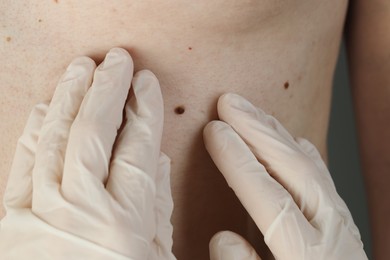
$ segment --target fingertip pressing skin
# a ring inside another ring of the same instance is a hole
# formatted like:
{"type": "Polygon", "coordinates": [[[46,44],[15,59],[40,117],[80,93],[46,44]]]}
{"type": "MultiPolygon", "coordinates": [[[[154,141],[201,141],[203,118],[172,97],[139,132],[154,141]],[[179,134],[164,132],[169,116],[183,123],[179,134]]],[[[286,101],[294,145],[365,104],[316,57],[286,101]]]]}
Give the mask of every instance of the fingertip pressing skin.
{"type": "MultiPolygon", "coordinates": [[[[255,106],[243,97],[237,94],[231,93],[226,93],[219,98],[218,103],[218,112],[220,119],[228,123],[235,129],[240,126],[240,122],[247,121],[246,124],[250,124],[253,122],[260,122],[263,130],[269,129],[272,131],[269,133],[276,133],[275,137],[285,139],[294,144],[294,148],[297,146],[293,138],[290,134],[280,123],[277,119],[272,116],[268,114],[260,108],[255,106]]],[[[240,131],[236,131],[240,133],[241,135],[240,131]]],[[[259,124],[256,126],[260,126],[259,124]]]]}
{"type": "Polygon", "coordinates": [[[93,76],[93,81],[92,85],[85,96],[83,100],[77,116],[75,119],[75,123],[80,121],[97,122],[101,123],[105,122],[114,124],[118,129],[122,121],[122,112],[130,87],[133,76],[133,70],[134,68],[132,59],[128,52],[123,49],[117,48],[113,48],[107,54],[104,60],[96,69],[93,76]]]}
{"type": "Polygon", "coordinates": [[[239,235],[233,232],[229,231],[222,231],[215,234],[210,241],[209,245],[210,255],[210,260],[261,260],[251,245],[243,238],[239,235]]]}
{"type": "Polygon", "coordinates": [[[74,59],[67,68],[62,77],[61,77],[53,95],[53,97],[50,103],[48,112],[45,119],[45,123],[56,120],[69,120],[71,124],[77,115],[80,105],[92,82],[93,75],[96,65],[94,61],[88,57],[83,56],[74,59]]]}
{"type": "MultiPolygon", "coordinates": [[[[135,96],[134,102],[137,102],[137,106],[133,105],[132,109],[135,110],[138,116],[143,116],[159,120],[163,120],[164,116],[164,111],[163,100],[160,86],[159,81],[155,75],[149,70],[142,70],[137,72],[134,76],[132,83],[135,96]]],[[[160,125],[157,127],[162,128],[160,125]]]]}
{"type": "MultiPolygon", "coordinates": [[[[226,93],[222,95],[221,95],[218,100],[217,106],[219,118],[224,121],[224,117],[228,114],[235,111],[240,111],[245,113],[254,114],[258,111],[259,112],[261,116],[265,116],[265,112],[260,109],[256,109],[251,103],[239,95],[234,93],[226,93]]],[[[230,118],[234,117],[235,114],[230,117],[230,118]]]]}
{"type": "Polygon", "coordinates": [[[82,75],[86,75],[90,73],[91,71],[93,72],[96,68],[96,62],[89,57],[85,56],[79,56],[81,57],[76,57],[70,64],[67,68],[66,71],[60,79],[59,82],[61,83],[76,79],[82,76],[82,75]]]}
{"type": "Polygon", "coordinates": [[[254,107],[249,101],[235,94],[229,94],[222,95],[218,101],[218,110],[219,118],[227,123],[209,124],[204,132],[206,147],[215,163],[227,181],[264,235],[265,241],[277,259],[366,259],[358,230],[355,225],[348,209],[335,190],[333,182],[315,147],[306,140],[293,138],[283,126],[273,117],[254,107]],[[267,165],[267,171],[262,166],[257,160],[267,165]],[[273,178],[268,175],[269,171],[273,178]]]}
{"type": "MultiPolygon", "coordinates": [[[[134,64],[132,58],[128,52],[125,49],[116,47],[111,49],[110,49],[108,53],[107,53],[103,62],[98,66],[97,70],[108,70],[112,67],[114,67],[119,64],[124,64],[123,68],[124,67],[129,67],[133,72],[134,64]]],[[[132,76],[132,73],[129,74],[132,76]]]]}

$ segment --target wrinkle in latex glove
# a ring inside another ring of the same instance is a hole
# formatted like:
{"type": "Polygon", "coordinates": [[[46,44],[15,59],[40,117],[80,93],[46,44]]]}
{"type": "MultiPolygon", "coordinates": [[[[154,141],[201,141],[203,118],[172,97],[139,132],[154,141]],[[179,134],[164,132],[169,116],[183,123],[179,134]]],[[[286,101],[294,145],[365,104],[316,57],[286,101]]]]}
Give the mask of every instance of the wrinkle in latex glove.
{"type": "MultiPolygon", "coordinates": [[[[260,109],[256,108],[241,96],[234,94],[225,94],[220,97],[218,103],[218,114],[221,121],[210,122],[204,129],[204,138],[206,147],[210,155],[228,183],[249,213],[264,236],[266,242],[276,259],[295,259],[299,260],[310,259],[325,259],[329,260],[344,259],[367,259],[360,237],[359,232],[345,203],[339,196],[329,173],[316,148],[308,141],[302,138],[293,138],[288,132],[277,120],[260,109]]],[[[241,244],[240,248],[246,248],[241,255],[230,259],[258,259],[253,255],[254,249],[242,238],[237,236],[236,240],[241,244]]],[[[224,259],[221,252],[214,253],[228,247],[215,243],[210,243],[210,254],[212,259],[224,259]]],[[[230,235],[221,233],[218,240],[223,241],[221,237],[230,235]]]]}
{"type": "Polygon", "coordinates": [[[159,83],[153,73],[147,70],[139,71],[133,77],[133,60],[124,49],[114,48],[106,56],[105,61],[96,68],[94,61],[87,57],[76,58],[69,66],[59,82],[49,106],[40,103],[33,109],[21,138],[19,139],[4,199],[7,215],[1,222],[0,237],[0,259],[132,259],[136,260],[155,259],[175,259],[172,253],[172,227],[170,220],[173,207],[169,181],[170,169],[170,159],[160,151],[163,122],[163,103],[159,83]],[[126,100],[131,86],[135,95],[126,100]],[[123,120],[127,120],[121,132],[117,135],[123,120]]]}

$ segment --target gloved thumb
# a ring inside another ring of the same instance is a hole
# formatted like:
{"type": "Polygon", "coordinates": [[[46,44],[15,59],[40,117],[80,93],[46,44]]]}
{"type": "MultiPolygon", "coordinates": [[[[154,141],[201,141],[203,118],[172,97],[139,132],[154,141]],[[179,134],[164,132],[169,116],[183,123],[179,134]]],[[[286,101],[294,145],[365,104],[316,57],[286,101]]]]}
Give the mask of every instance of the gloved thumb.
{"type": "Polygon", "coordinates": [[[214,235],[210,241],[209,245],[210,255],[210,260],[262,260],[257,254],[251,245],[243,238],[239,235],[233,232],[229,231],[222,231],[214,235]]]}

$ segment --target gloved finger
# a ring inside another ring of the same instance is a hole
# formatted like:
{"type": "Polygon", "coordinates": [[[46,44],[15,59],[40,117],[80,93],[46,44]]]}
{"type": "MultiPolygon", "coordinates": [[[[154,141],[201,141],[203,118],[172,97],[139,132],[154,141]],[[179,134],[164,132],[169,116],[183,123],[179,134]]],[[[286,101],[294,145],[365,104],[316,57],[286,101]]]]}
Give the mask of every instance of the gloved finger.
{"type": "Polygon", "coordinates": [[[226,94],[221,96],[218,102],[218,112],[220,119],[228,123],[240,135],[251,150],[260,161],[267,166],[268,172],[282,185],[288,190],[306,217],[310,222],[317,214],[319,208],[326,208],[330,207],[334,208],[334,204],[328,194],[334,192],[333,188],[329,186],[328,182],[323,182],[324,175],[313,161],[306,155],[284,127],[274,118],[257,109],[248,101],[239,95],[233,94],[226,94]]]}
{"type": "Polygon", "coordinates": [[[334,186],[330,173],[324,161],[323,160],[321,155],[315,146],[308,140],[304,138],[300,137],[296,137],[295,140],[300,147],[304,153],[310,157],[320,170],[323,173],[330,179],[333,186],[334,186]]]}
{"type": "Polygon", "coordinates": [[[96,66],[94,61],[87,57],[80,57],[71,62],[56,88],[40,132],[35,160],[35,165],[33,171],[33,193],[34,195],[33,208],[47,207],[48,205],[44,202],[48,199],[47,194],[49,194],[47,189],[51,189],[57,192],[62,178],[64,157],[70,128],[73,121],[76,116],[83,98],[91,83],[93,72],[96,66]]]}
{"type": "Polygon", "coordinates": [[[342,198],[338,194],[334,183],[330,173],[318,150],[311,142],[304,138],[299,137],[295,139],[305,153],[316,163],[318,167],[324,175],[324,182],[328,182],[328,185],[334,189],[328,194],[334,202],[334,204],[341,217],[342,217],[345,224],[350,227],[350,229],[356,237],[360,237],[358,228],[356,226],[353,222],[353,218],[346,204],[342,198]]]}
{"type": "Polygon", "coordinates": [[[151,211],[154,204],[153,202],[141,200],[138,198],[150,199],[154,200],[155,190],[155,179],[158,167],[163,126],[163,102],[159,82],[152,72],[147,70],[143,70],[136,73],[132,82],[134,95],[127,103],[125,108],[126,120],[125,124],[117,140],[110,168],[110,174],[106,188],[121,205],[126,209],[132,208],[134,202],[143,203],[135,208],[144,208],[146,205],[151,211]]]}
{"type": "MultiPolygon", "coordinates": [[[[287,209],[281,212],[264,235],[264,240],[270,249],[275,259],[311,259],[306,257],[307,255],[311,255],[310,251],[321,245],[324,234],[310,226],[306,225],[307,221],[302,222],[302,218],[297,218],[297,215],[287,209]]],[[[332,220],[328,219],[323,222],[331,222],[332,220]]],[[[334,238],[336,236],[328,236],[334,238]]],[[[325,231],[329,233],[329,230],[325,231]]],[[[329,241],[325,241],[327,244],[329,241]]]]}
{"type": "Polygon", "coordinates": [[[246,144],[232,128],[224,122],[218,121],[212,121],[205,126],[204,131],[204,139],[206,148],[214,162],[224,176],[226,180],[263,234],[265,234],[276,218],[284,211],[289,211],[294,218],[299,219],[304,229],[307,230],[313,229],[295,203],[290,195],[285,188],[270,176],[265,168],[257,159],[246,144]]]}
{"type": "Polygon", "coordinates": [[[154,251],[159,253],[157,260],[158,259],[162,259],[169,260],[176,259],[172,253],[173,240],[172,239],[173,231],[173,227],[171,222],[171,218],[174,206],[171,192],[170,175],[170,164],[171,162],[169,157],[162,152],[160,156],[159,169],[156,178],[156,199],[155,210],[157,217],[157,229],[156,236],[154,240],[155,246],[159,249],[154,251]]]}
{"type": "Polygon", "coordinates": [[[77,116],[70,131],[66,154],[64,169],[64,174],[62,184],[62,189],[66,197],[72,201],[79,201],[79,196],[87,191],[90,191],[92,187],[102,189],[107,177],[112,148],[119,128],[122,122],[122,118],[123,110],[130,86],[133,73],[133,62],[128,52],[123,49],[117,48],[113,48],[107,54],[104,61],[99,65],[95,71],[92,85],[85,96],[77,116]]]}
{"type": "Polygon", "coordinates": [[[32,194],[32,173],[35,162],[35,157],[39,134],[45,117],[49,106],[49,103],[39,103],[33,107],[32,111],[30,114],[23,132],[16,145],[16,150],[12,164],[4,196],[4,206],[7,211],[12,208],[31,208],[32,194]]]}
{"type": "Polygon", "coordinates": [[[261,260],[261,259],[251,245],[243,238],[239,235],[233,232],[227,231],[222,231],[214,235],[210,241],[209,245],[210,255],[210,260],[261,260]]]}

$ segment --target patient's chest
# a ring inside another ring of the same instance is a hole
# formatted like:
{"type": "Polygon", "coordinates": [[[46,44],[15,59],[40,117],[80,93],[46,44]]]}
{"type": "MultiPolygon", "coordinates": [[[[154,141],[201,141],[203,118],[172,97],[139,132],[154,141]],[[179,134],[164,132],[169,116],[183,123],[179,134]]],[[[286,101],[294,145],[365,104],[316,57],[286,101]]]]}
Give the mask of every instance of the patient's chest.
{"type": "MultiPolygon", "coordinates": [[[[202,149],[201,130],[206,122],[216,117],[216,99],[223,92],[236,92],[278,118],[292,134],[308,138],[325,154],[325,148],[332,78],[340,42],[347,4],[347,0],[290,0],[214,0],[124,1],[85,1],[70,0],[42,1],[18,1],[0,0],[0,108],[0,190],[4,188],[18,136],[20,135],[29,112],[35,103],[50,99],[60,75],[72,59],[80,55],[89,55],[99,62],[110,48],[117,46],[126,48],[134,58],[135,70],[148,69],[154,72],[160,81],[165,103],[165,125],[162,149],[173,159],[172,170],[174,195],[176,210],[173,220],[177,227],[176,236],[180,236],[192,228],[180,228],[179,222],[185,212],[193,212],[209,203],[209,197],[187,205],[192,208],[184,210],[180,203],[181,193],[189,174],[194,176],[193,189],[188,193],[210,194],[213,182],[208,186],[198,178],[200,172],[215,171],[202,149]],[[177,115],[174,110],[179,106],[185,107],[185,114],[177,115]]],[[[212,216],[208,217],[215,227],[221,217],[215,212],[215,224],[212,216]]],[[[196,227],[197,218],[188,222],[189,226],[196,227]]],[[[206,238],[210,231],[205,227],[206,238]]],[[[195,236],[194,241],[202,240],[195,236]]],[[[194,259],[206,259],[202,256],[194,259]]]]}
{"type": "Polygon", "coordinates": [[[347,4],[346,0],[319,1],[291,0],[204,0],[200,1],[180,0],[158,1],[153,0],[135,1],[124,0],[112,1],[67,1],[63,0],[43,1],[14,1],[0,0],[0,53],[2,60],[0,67],[1,89],[0,118],[1,122],[1,174],[5,174],[9,168],[14,145],[32,105],[39,101],[50,99],[59,77],[71,60],[78,55],[89,55],[99,62],[110,48],[117,46],[126,48],[133,57],[136,71],[144,68],[152,70],[160,80],[165,100],[167,129],[174,125],[178,117],[173,112],[176,106],[187,105],[187,114],[179,118],[186,126],[200,125],[209,119],[216,112],[211,110],[217,97],[224,92],[231,91],[244,95],[257,105],[276,116],[296,135],[305,135],[318,145],[324,147],[329,106],[330,90],[347,4]]]}

